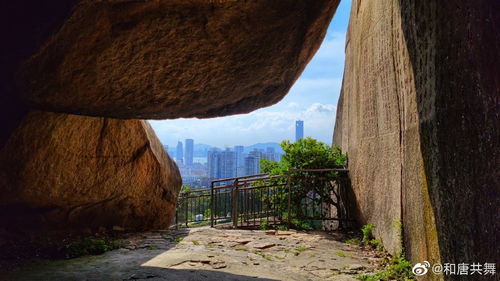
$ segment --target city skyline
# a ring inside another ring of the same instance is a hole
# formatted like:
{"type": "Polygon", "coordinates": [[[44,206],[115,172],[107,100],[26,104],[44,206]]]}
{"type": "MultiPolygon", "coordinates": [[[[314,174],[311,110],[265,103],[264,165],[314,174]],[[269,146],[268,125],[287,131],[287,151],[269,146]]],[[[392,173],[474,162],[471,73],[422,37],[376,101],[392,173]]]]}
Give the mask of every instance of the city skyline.
{"type": "MultiPolygon", "coordinates": [[[[297,120],[293,123],[295,124],[294,129],[294,139],[282,139],[280,142],[274,141],[252,142],[252,141],[247,142],[247,145],[242,145],[241,143],[237,143],[230,145],[219,146],[208,143],[199,143],[197,144],[207,145],[221,149],[231,148],[239,146],[243,147],[246,146],[253,145],[261,143],[275,143],[280,144],[282,140],[296,141],[300,138],[307,137],[304,133],[304,120],[297,120]],[[297,139],[298,133],[298,124],[300,124],[300,137],[297,139]]],[[[194,140],[187,138],[183,144],[181,140],[174,141],[173,138],[170,143],[161,142],[165,148],[170,147],[176,147],[179,152],[179,145],[184,145],[183,152],[183,156],[184,161],[186,161],[184,158],[187,157],[186,154],[188,149],[187,146],[190,145],[192,148],[194,145],[194,140]],[[176,141],[177,145],[174,145],[176,141]],[[190,144],[187,143],[191,142],[190,144]]],[[[330,142],[325,142],[328,143],[330,142]]]]}
{"type": "MultiPolygon", "coordinates": [[[[185,139],[185,145],[180,140],[172,157],[178,165],[184,185],[195,187],[208,186],[209,182],[216,179],[231,178],[242,176],[251,175],[260,173],[260,163],[261,159],[266,159],[270,161],[280,161],[282,156],[282,152],[276,152],[275,147],[269,146],[258,148],[253,148],[251,151],[245,152],[245,146],[235,146],[231,148],[221,149],[214,147],[210,147],[210,149],[206,150],[202,157],[193,157],[195,152],[194,139],[185,139]],[[203,158],[206,161],[198,161],[203,158]]],[[[267,143],[271,145],[276,143],[267,143]]],[[[168,146],[165,146],[168,152],[168,146]]]]}

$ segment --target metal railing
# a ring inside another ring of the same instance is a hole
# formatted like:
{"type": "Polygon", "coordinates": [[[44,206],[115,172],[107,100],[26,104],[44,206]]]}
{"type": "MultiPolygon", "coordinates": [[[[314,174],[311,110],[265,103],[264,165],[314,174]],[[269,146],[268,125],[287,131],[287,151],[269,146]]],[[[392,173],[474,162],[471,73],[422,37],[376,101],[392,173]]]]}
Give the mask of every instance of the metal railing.
{"type": "Polygon", "coordinates": [[[350,219],[348,206],[349,196],[347,190],[348,186],[347,169],[290,169],[286,175],[271,176],[261,174],[215,180],[211,182],[211,188],[199,189],[181,193],[178,201],[175,224],[188,226],[193,225],[214,225],[231,222],[233,227],[254,227],[264,224],[289,224],[295,219],[325,221],[338,221],[338,227],[343,227],[350,219]]]}

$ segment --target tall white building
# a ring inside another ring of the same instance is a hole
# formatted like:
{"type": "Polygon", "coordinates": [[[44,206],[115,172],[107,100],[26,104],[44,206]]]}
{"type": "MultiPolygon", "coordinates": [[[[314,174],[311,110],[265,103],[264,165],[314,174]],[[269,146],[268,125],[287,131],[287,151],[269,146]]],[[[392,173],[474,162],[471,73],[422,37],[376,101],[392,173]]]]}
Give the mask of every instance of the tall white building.
{"type": "Polygon", "coordinates": [[[189,167],[193,165],[193,160],[194,144],[194,140],[192,139],[186,139],[185,142],[185,165],[189,167]]]}
{"type": "Polygon", "coordinates": [[[260,172],[260,160],[262,157],[262,152],[259,151],[255,149],[249,153],[247,157],[245,157],[245,175],[250,175],[259,174],[260,172]]]}
{"type": "Polygon", "coordinates": [[[236,153],[228,148],[225,151],[221,152],[221,158],[220,177],[223,178],[229,178],[236,177],[237,171],[237,162],[236,153]]]}
{"type": "Polygon", "coordinates": [[[217,149],[213,148],[209,151],[208,150],[207,158],[207,162],[208,178],[212,180],[212,179],[216,179],[220,178],[220,174],[221,158],[220,152],[217,149]]]}
{"type": "Polygon", "coordinates": [[[181,141],[179,141],[177,145],[176,157],[176,161],[179,165],[183,164],[183,157],[184,159],[183,150],[183,145],[181,141]]]}
{"type": "Polygon", "coordinates": [[[296,128],[295,132],[296,140],[297,141],[302,138],[304,137],[304,121],[300,120],[297,120],[296,123],[296,128]]]}

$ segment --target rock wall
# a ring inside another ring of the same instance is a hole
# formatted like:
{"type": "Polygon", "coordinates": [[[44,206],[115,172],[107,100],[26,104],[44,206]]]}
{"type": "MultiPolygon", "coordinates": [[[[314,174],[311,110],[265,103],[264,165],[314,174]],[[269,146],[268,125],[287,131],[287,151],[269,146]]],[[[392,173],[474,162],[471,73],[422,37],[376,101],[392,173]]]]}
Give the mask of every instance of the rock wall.
{"type": "Polygon", "coordinates": [[[135,229],[166,227],[174,213],[175,198],[181,184],[178,169],[168,157],[146,122],[135,120],[121,120],[108,118],[161,119],[187,117],[205,118],[246,112],[278,102],[286,94],[321,44],[339,0],[233,1],[194,0],[136,1],[54,0],[47,3],[31,0],[5,2],[0,10],[3,23],[0,36],[5,43],[0,48],[0,116],[2,120],[0,134],[0,191],[1,229],[16,227],[45,228],[49,229],[109,226],[115,225],[135,229]]]}
{"type": "Polygon", "coordinates": [[[11,230],[22,229],[24,233],[29,230],[69,230],[96,229],[103,227],[110,229],[114,226],[134,230],[152,228],[167,228],[172,221],[175,211],[176,200],[181,184],[181,178],[177,167],[164,150],[147,121],[131,120],[121,120],[52,113],[40,111],[33,111],[26,115],[7,143],[0,151],[0,189],[2,193],[0,200],[0,225],[11,230]]]}
{"type": "Polygon", "coordinates": [[[393,32],[392,14],[396,12],[386,5],[388,1],[355,1],[353,3],[346,43],[346,60],[342,90],[338,108],[334,142],[340,145],[348,154],[351,180],[356,200],[356,213],[361,224],[370,223],[376,225],[375,234],[383,240],[386,248],[393,253],[402,249],[399,232],[394,225],[401,220],[401,193],[402,177],[401,166],[403,162],[400,145],[401,139],[400,108],[397,88],[399,83],[391,51],[396,49],[396,43],[393,39],[397,30],[393,32]]]}
{"type": "MultiPolygon", "coordinates": [[[[491,245],[497,245],[500,237],[500,179],[498,171],[500,160],[500,74],[500,14],[492,11],[500,11],[500,2],[492,0],[467,1],[460,0],[440,3],[428,3],[413,1],[401,1],[400,11],[405,39],[415,78],[416,101],[419,121],[420,142],[425,178],[431,204],[434,210],[441,260],[449,263],[472,262],[499,262],[500,248],[491,245]]],[[[490,280],[485,276],[475,280],[490,280]]]]}
{"type": "MultiPolygon", "coordinates": [[[[397,252],[402,244],[390,221],[401,220],[404,227],[403,232],[405,251],[414,263],[423,261],[456,263],[467,262],[496,262],[500,256],[498,247],[491,249],[498,239],[499,228],[498,211],[500,206],[498,169],[499,157],[499,98],[500,33],[495,26],[500,20],[498,13],[490,13],[500,8],[498,1],[476,1],[473,5],[469,1],[427,2],[389,0],[373,1],[353,1],[346,46],[346,62],[342,92],[339,102],[333,142],[339,144],[349,155],[349,166],[353,188],[357,201],[357,215],[361,223],[372,223],[377,226],[376,233],[391,252],[397,252]]],[[[424,278],[443,278],[430,274],[424,278]]]]}

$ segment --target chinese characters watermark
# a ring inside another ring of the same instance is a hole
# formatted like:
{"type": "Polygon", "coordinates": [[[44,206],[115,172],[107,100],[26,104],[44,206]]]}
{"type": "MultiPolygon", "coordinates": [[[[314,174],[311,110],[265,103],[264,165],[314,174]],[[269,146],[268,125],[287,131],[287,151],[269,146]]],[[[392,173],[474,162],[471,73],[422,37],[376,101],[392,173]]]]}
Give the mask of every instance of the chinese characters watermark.
{"type": "Polygon", "coordinates": [[[496,275],[496,263],[482,263],[484,264],[473,262],[475,263],[458,263],[460,264],[448,263],[441,264],[437,263],[432,266],[427,260],[422,263],[416,263],[412,269],[413,274],[417,276],[421,276],[426,274],[430,271],[437,275],[442,275],[440,274],[449,275],[496,275]]]}

